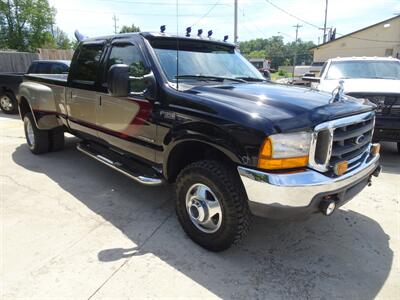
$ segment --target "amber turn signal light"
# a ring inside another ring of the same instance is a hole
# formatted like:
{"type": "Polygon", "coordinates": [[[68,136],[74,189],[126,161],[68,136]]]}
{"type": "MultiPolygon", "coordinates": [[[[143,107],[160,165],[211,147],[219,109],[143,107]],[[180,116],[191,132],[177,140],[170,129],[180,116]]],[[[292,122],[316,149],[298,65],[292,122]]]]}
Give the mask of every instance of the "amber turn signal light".
{"type": "Polygon", "coordinates": [[[376,156],[377,155],[380,153],[380,148],[382,146],[378,143],[374,143],[376,144],[372,144],[370,152],[371,152],[371,154],[376,156]]]}
{"type": "Polygon", "coordinates": [[[335,175],[339,176],[345,173],[348,169],[348,163],[347,161],[343,161],[335,164],[333,169],[335,174],[335,175]]]}

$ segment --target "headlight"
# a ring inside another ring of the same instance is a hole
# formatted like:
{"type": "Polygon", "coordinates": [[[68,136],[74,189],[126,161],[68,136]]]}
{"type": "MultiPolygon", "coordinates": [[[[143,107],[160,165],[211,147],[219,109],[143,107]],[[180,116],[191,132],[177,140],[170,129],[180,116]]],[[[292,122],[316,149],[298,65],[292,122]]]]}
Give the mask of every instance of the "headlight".
{"type": "Polygon", "coordinates": [[[311,132],[298,132],[296,133],[277,134],[267,137],[260,150],[258,165],[259,168],[273,170],[294,168],[307,166],[311,141],[311,132]]]}

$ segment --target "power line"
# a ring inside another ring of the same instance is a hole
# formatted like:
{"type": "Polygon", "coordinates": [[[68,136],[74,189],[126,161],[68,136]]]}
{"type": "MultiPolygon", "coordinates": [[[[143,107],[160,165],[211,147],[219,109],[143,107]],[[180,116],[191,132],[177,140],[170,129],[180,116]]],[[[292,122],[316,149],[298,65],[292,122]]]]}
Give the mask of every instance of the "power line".
{"type": "Polygon", "coordinates": [[[195,26],[197,24],[203,19],[209,15],[218,4],[219,4],[220,0],[217,0],[211,8],[203,15],[195,22],[189,27],[191,27],[195,26]]]}
{"type": "MultiPolygon", "coordinates": [[[[270,1],[269,0],[265,0],[266,2],[277,9],[294,18],[302,22],[303,23],[318,29],[320,30],[323,29],[318,26],[303,19],[291,13],[276,5],[270,1]]],[[[386,40],[380,40],[364,38],[357,37],[349,35],[348,37],[351,38],[360,40],[376,42],[391,43],[399,43],[400,41],[386,40]]],[[[348,35],[346,34],[336,33],[338,34],[337,35],[344,36],[348,35]]]]}
{"type": "Polygon", "coordinates": [[[270,1],[269,0],[265,0],[267,3],[279,10],[296,19],[310,26],[314,27],[318,29],[320,29],[320,27],[305,20],[287,11],[276,5],[270,1]]]}

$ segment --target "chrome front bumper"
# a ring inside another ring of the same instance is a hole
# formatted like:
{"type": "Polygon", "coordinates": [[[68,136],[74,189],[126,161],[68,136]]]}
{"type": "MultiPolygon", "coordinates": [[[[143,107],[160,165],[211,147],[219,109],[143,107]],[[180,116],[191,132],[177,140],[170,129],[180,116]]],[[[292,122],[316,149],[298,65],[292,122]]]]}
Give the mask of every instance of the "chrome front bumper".
{"type": "Polygon", "coordinates": [[[316,171],[309,169],[293,173],[269,173],[243,167],[238,167],[238,171],[247,194],[250,209],[254,215],[279,219],[318,211],[318,205],[324,195],[333,195],[338,198],[338,207],[350,199],[364,187],[369,181],[372,174],[379,170],[379,155],[373,156],[371,155],[364,160],[360,166],[339,177],[329,177],[316,171]]]}

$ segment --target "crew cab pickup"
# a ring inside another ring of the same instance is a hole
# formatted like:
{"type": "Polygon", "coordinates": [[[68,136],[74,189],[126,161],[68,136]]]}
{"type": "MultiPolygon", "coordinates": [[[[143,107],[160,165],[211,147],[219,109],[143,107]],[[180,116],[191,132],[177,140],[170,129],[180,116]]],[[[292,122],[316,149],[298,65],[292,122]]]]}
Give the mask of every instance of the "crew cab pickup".
{"type": "Polygon", "coordinates": [[[314,81],[313,86],[321,91],[331,92],[335,90],[341,80],[342,82],[345,94],[358,98],[365,98],[377,105],[376,114],[376,121],[374,135],[374,141],[387,141],[397,143],[398,153],[400,153],[400,60],[395,58],[379,57],[349,57],[330,59],[325,63],[321,72],[321,77],[308,78],[309,81],[314,81]]]}
{"type": "MultiPolygon", "coordinates": [[[[17,97],[19,86],[23,82],[23,77],[25,73],[0,73],[0,108],[4,113],[11,114],[17,114],[18,112],[17,97]]],[[[60,60],[40,60],[36,61],[33,61],[28,69],[27,74],[59,74],[68,73],[70,61],[60,60]]]]}
{"type": "Polygon", "coordinates": [[[88,39],[80,43],[74,55],[68,76],[56,75],[27,75],[20,87],[19,108],[24,124],[27,143],[32,153],[39,154],[62,149],[66,131],[82,139],[76,147],[83,153],[140,183],[151,186],[175,182],[177,216],[184,230],[195,242],[212,251],[223,251],[244,237],[249,228],[252,215],[278,219],[289,218],[301,218],[316,213],[329,215],[369,184],[372,176],[379,174],[379,145],[371,143],[376,107],[368,101],[349,97],[345,100],[333,98],[330,94],[303,88],[289,87],[267,82],[259,72],[236,50],[235,45],[210,39],[172,36],[160,33],[132,33],[88,39]]]}

